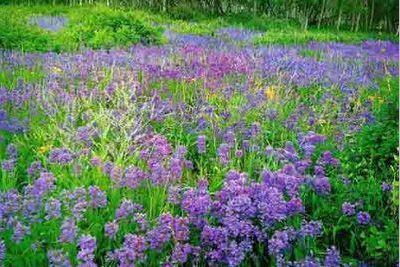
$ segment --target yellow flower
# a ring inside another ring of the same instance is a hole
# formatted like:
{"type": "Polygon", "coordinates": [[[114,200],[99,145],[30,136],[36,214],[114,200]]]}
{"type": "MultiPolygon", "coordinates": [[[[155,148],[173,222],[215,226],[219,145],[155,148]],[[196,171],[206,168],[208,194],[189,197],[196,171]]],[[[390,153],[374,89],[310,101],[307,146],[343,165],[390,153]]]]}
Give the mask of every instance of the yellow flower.
{"type": "Polygon", "coordinates": [[[271,86],[267,88],[266,88],[264,92],[264,93],[267,98],[267,99],[272,100],[276,99],[277,97],[276,93],[274,89],[276,89],[272,86],[271,86]]]}
{"type": "Polygon", "coordinates": [[[380,104],[384,103],[384,99],[382,97],[378,96],[369,96],[369,100],[373,102],[374,102],[374,101],[379,103],[380,104]]]}
{"type": "Polygon", "coordinates": [[[58,67],[53,67],[53,71],[56,73],[61,73],[62,71],[62,69],[58,67]]]}
{"type": "Polygon", "coordinates": [[[46,145],[39,147],[39,148],[38,150],[39,154],[43,154],[50,150],[51,149],[51,145],[46,145]]]}

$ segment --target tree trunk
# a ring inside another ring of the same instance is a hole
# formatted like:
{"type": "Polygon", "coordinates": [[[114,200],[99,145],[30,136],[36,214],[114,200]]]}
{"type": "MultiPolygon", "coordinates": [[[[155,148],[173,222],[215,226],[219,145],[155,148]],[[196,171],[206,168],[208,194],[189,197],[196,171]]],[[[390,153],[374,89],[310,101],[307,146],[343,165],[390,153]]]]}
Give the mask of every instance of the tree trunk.
{"type": "Polygon", "coordinates": [[[354,29],[355,23],[355,15],[356,14],[352,13],[351,24],[351,31],[355,30],[354,29]]]}
{"type": "Polygon", "coordinates": [[[323,0],[322,5],[321,11],[320,14],[318,21],[318,29],[320,29],[321,24],[325,11],[325,7],[326,3],[325,0],[323,0]]]}
{"type": "Polygon", "coordinates": [[[369,30],[372,29],[373,25],[374,18],[374,14],[375,2],[376,1],[372,0],[371,10],[370,17],[369,26],[368,28],[369,30]]]}
{"type": "Polygon", "coordinates": [[[355,32],[358,32],[359,28],[359,24],[361,15],[361,13],[358,13],[356,21],[355,32]]]}
{"type": "Polygon", "coordinates": [[[339,30],[340,28],[342,16],[342,6],[340,6],[339,13],[337,21],[336,29],[339,30]]]}

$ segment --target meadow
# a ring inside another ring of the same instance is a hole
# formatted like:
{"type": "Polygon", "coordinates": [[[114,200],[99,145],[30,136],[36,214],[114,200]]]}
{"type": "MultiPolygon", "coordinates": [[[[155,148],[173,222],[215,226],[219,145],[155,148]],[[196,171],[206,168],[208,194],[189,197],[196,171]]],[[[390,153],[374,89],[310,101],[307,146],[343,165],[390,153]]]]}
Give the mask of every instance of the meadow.
{"type": "Polygon", "coordinates": [[[399,54],[398,37],[392,33],[338,30],[327,27],[304,29],[296,22],[262,16],[217,16],[186,19],[148,11],[94,6],[73,7],[59,6],[28,6],[0,6],[0,266],[46,266],[63,267],[122,266],[305,266],[399,266],[398,217],[399,201],[398,164],[399,54]]]}

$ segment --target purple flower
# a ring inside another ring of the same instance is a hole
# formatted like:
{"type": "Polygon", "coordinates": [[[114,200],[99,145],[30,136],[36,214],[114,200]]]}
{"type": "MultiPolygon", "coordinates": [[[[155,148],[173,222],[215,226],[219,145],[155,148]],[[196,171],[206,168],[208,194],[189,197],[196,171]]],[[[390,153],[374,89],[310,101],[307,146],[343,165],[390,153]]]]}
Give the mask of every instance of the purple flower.
{"type": "Polygon", "coordinates": [[[339,161],[335,158],[333,156],[331,152],[330,151],[327,151],[323,152],[319,161],[321,165],[326,165],[337,166],[339,165],[339,161]]]}
{"type": "Polygon", "coordinates": [[[183,194],[181,204],[182,209],[188,213],[189,215],[194,217],[206,215],[209,210],[211,205],[211,198],[208,193],[201,190],[191,189],[189,189],[183,194]]]}
{"type": "Polygon", "coordinates": [[[75,204],[71,210],[74,217],[77,221],[78,221],[82,220],[85,212],[86,212],[88,205],[89,204],[85,201],[80,201],[75,204]]]}
{"type": "Polygon", "coordinates": [[[93,144],[93,140],[98,137],[99,134],[97,129],[92,126],[83,126],[77,128],[75,136],[75,140],[79,142],[80,143],[82,143],[87,146],[91,146],[93,144]]]}
{"type": "Polygon", "coordinates": [[[240,158],[242,158],[243,154],[243,150],[239,149],[235,151],[235,157],[240,158]]]}
{"type": "Polygon", "coordinates": [[[91,165],[95,167],[100,167],[102,165],[102,161],[100,157],[96,156],[93,156],[90,161],[91,165]]]}
{"type": "Polygon", "coordinates": [[[331,189],[331,185],[329,180],[328,177],[322,176],[317,176],[312,180],[312,184],[314,188],[317,193],[322,195],[330,193],[331,189]]]}
{"type": "Polygon", "coordinates": [[[274,255],[278,255],[282,253],[285,250],[289,248],[293,239],[293,229],[287,229],[289,230],[277,231],[276,231],[268,242],[268,250],[270,254],[274,255]]]}
{"type": "Polygon", "coordinates": [[[126,218],[132,215],[136,212],[142,210],[142,206],[138,204],[132,202],[131,200],[123,199],[119,207],[116,211],[115,217],[117,220],[126,218]]]}
{"type": "Polygon", "coordinates": [[[141,182],[145,180],[147,175],[141,170],[140,169],[133,166],[130,167],[126,169],[124,178],[122,179],[121,186],[125,186],[131,188],[131,189],[135,189],[141,182]]]}
{"type": "Polygon", "coordinates": [[[90,186],[89,189],[90,203],[91,207],[96,208],[102,208],[106,207],[107,203],[107,199],[106,195],[99,187],[95,186],[90,186]]]}
{"type": "Polygon", "coordinates": [[[228,130],[224,135],[223,137],[224,141],[225,142],[231,147],[233,147],[235,143],[235,134],[232,130],[228,130]]]}
{"type": "Polygon", "coordinates": [[[253,138],[258,136],[261,132],[261,126],[259,122],[253,122],[251,125],[250,129],[251,135],[253,138]]]}
{"type": "Polygon", "coordinates": [[[189,220],[186,218],[174,218],[171,224],[171,228],[173,233],[174,240],[179,242],[188,240],[189,238],[189,220]]]}
{"type": "Polygon", "coordinates": [[[366,225],[370,223],[371,218],[369,213],[365,212],[358,212],[357,215],[357,219],[358,223],[362,225],[366,225]]]}
{"type": "Polygon", "coordinates": [[[77,256],[78,260],[79,260],[84,263],[83,264],[82,266],[97,266],[94,262],[94,253],[96,249],[96,239],[93,237],[89,235],[84,235],[82,236],[81,236],[78,242],[78,245],[80,249],[77,256]]]}
{"type": "Polygon", "coordinates": [[[96,247],[96,239],[93,237],[89,235],[82,235],[79,239],[78,244],[80,249],[83,250],[95,251],[96,247]]]}
{"type": "Polygon", "coordinates": [[[348,202],[344,202],[342,205],[342,213],[347,216],[351,216],[355,214],[356,211],[355,208],[357,206],[348,202]]]}
{"type": "Polygon", "coordinates": [[[322,234],[322,228],[323,226],[321,222],[319,221],[311,221],[309,222],[303,222],[301,228],[299,232],[301,236],[314,236],[312,237],[318,236],[322,234]]]}
{"type": "Polygon", "coordinates": [[[146,241],[144,237],[132,234],[127,234],[124,238],[124,242],[122,248],[118,249],[112,254],[112,258],[118,262],[120,266],[134,266],[137,261],[145,261],[145,250],[147,249],[147,245],[146,241]]]}
{"type": "Polygon", "coordinates": [[[72,162],[74,158],[73,154],[67,149],[65,148],[54,148],[50,153],[49,158],[49,162],[54,164],[65,165],[66,165],[72,162]]]}
{"type": "Polygon", "coordinates": [[[9,159],[17,159],[18,155],[16,146],[15,145],[11,143],[12,144],[8,144],[6,150],[7,155],[9,159]]]}
{"type": "Polygon", "coordinates": [[[107,236],[111,239],[115,239],[116,235],[118,231],[119,227],[118,223],[116,221],[112,221],[105,224],[104,228],[106,236],[107,236]]]}
{"type": "Polygon", "coordinates": [[[169,223],[160,223],[160,224],[148,232],[146,237],[148,242],[151,249],[159,250],[163,248],[166,243],[171,240],[172,234],[171,228],[169,227],[169,223]]]}
{"type": "Polygon", "coordinates": [[[148,229],[149,225],[148,220],[147,222],[146,215],[143,213],[135,213],[133,220],[135,222],[138,224],[138,231],[140,231],[144,232],[148,229]]]}
{"type": "Polygon", "coordinates": [[[2,163],[2,168],[4,171],[11,172],[13,171],[16,165],[16,160],[14,159],[11,159],[7,160],[3,160],[2,163]]]}
{"type": "Polygon", "coordinates": [[[325,256],[324,266],[327,267],[340,267],[340,264],[341,260],[339,252],[335,247],[331,247],[330,249],[327,249],[326,258],[325,256]]]}
{"type": "Polygon", "coordinates": [[[39,161],[33,161],[30,166],[27,170],[28,175],[31,177],[35,177],[35,178],[44,170],[41,162],[39,161]]]}
{"type": "Polygon", "coordinates": [[[46,220],[57,219],[61,217],[61,202],[57,199],[51,198],[49,199],[48,199],[45,205],[45,210],[46,214],[45,218],[46,220]]]}
{"type": "Polygon", "coordinates": [[[16,223],[14,227],[14,230],[12,238],[13,239],[15,243],[19,244],[24,238],[26,235],[30,234],[30,230],[29,227],[22,224],[18,221],[16,221],[16,223]]]}
{"type": "Polygon", "coordinates": [[[172,261],[178,264],[183,264],[187,262],[189,258],[189,256],[195,252],[197,248],[195,248],[189,244],[185,244],[177,243],[174,249],[173,249],[171,257],[172,261]]]}
{"type": "Polygon", "coordinates": [[[230,146],[228,144],[224,143],[222,143],[219,147],[217,153],[219,157],[220,162],[222,165],[226,165],[228,164],[230,159],[229,158],[230,146]]]}
{"type": "Polygon", "coordinates": [[[391,192],[393,188],[394,187],[390,184],[385,182],[382,182],[381,187],[382,191],[385,192],[391,192]]]}
{"type": "Polygon", "coordinates": [[[0,240],[0,265],[2,265],[5,259],[6,253],[6,246],[4,241],[2,240],[0,240]]]}
{"type": "Polygon", "coordinates": [[[64,243],[72,243],[75,241],[77,234],[77,227],[75,223],[75,220],[71,218],[66,218],[68,219],[65,219],[61,226],[61,232],[59,238],[59,242],[64,243]]]}
{"type": "Polygon", "coordinates": [[[52,267],[68,267],[72,266],[70,261],[68,257],[64,252],[63,250],[50,250],[49,252],[48,250],[47,257],[49,262],[49,266],[52,267]]]}
{"type": "Polygon", "coordinates": [[[36,180],[35,181],[32,186],[32,192],[31,190],[32,195],[38,199],[40,199],[47,193],[53,190],[54,190],[55,186],[54,184],[55,182],[55,178],[52,173],[47,172],[43,172],[39,175],[41,176],[36,180]]]}
{"type": "Polygon", "coordinates": [[[197,143],[198,153],[202,154],[206,153],[206,136],[202,135],[199,135],[197,139],[197,143]]]}

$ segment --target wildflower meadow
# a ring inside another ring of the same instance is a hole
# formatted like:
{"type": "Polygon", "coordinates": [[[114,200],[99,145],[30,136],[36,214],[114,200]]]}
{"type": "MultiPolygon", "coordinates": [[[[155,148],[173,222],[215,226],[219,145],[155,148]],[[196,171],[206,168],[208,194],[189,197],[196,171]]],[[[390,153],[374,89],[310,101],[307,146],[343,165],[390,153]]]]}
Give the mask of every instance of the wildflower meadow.
{"type": "MultiPolygon", "coordinates": [[[[196,9],[188,4],[181,9],[180,1],[160,1],[160,5],[129,7],[122,2],[98,4],[70,1],[63,3],[23,3],[8,1],[0,9],[0,266],[50,266],[54,267],[137,266],[296,266],[300,267],[379,266],[398,266],[399,196],[398,168],[399,48],[395,29],[398,19],[380,13],[380,1],[369,1],[364,13],[352,13],[344,7],[334,12],[328,9],[330,1],[304,1],[325,3],[315,20],[302,13],[290,18],[288,8],[278,1],[269,1],[272,12],[261,9],[262,1],[226,1],[208,13],[198,9],[207,7],[207,1],[200,1],[196,9]],[[382,29],[379,20],[387,23],[382,29]],[[329,23],[332,13],[337,17],[329,23]]],[[[289,1],[299,5],[295,11],[300,13],[302,1],[289,1]]]]}

